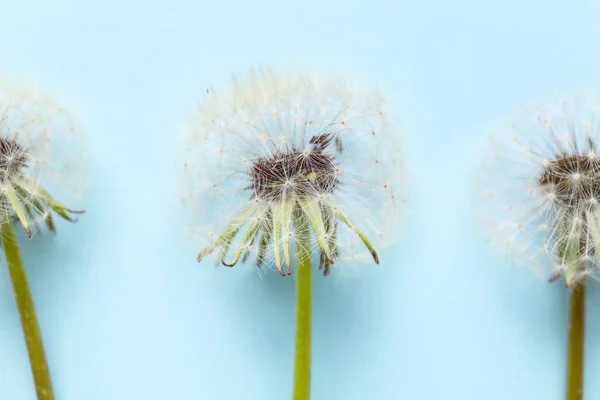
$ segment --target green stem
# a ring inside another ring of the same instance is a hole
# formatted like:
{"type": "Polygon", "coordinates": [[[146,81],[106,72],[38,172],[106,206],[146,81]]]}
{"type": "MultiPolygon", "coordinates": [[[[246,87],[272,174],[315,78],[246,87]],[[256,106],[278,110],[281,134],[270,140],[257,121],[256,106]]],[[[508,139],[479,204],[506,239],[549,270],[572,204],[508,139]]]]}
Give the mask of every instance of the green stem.
{"type": "Polygon", "coordinates": [[[1,225],[2,242],[11,279],[27,348],[33,377],[38,400],[53,400],[54,396],[40,330],[36,316],[33,301],[28,284],[24,267],[20,254],[13,227],[11,223],[5,223],[1,225]]]}
{"type": "Polygon", "coordinates": [[[296,230],[297,248],[296,253],[297,257],[296,276],[296,332],[294,373],[293,400],[310,400],[311,362],[311,321],[312,317],[311,290],[311,269],[310,242],[307,224],[298,224],[296,230]]]}
{"type": "Polygon", "coordinates": [[[584,317],[585,307],[585,283],[580,283],[573,288],[570,295],[568,340],[566,380],[566,400],[581,400],[583,397],[583,373],[584,351],[584,329],[585,321],[584,317]]]}

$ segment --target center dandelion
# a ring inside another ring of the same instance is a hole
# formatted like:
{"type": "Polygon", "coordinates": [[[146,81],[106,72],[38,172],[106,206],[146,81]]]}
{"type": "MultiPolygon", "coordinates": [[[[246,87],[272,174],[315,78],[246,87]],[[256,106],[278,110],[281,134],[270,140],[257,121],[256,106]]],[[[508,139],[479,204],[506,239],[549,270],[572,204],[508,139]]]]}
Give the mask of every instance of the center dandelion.
{"type": "Polygon", "coordinates": [[[210,90],[191,122],[189,140],[184,149],[184,172],[189,187],[181,201],[198,220],[189,220],[194,236],[201,240],[202,248],[197,257],[198,261],[215,252],[219,264],[229,267],[251,260],[258,267],[274,265],[281,275],[291,275],[292,264],[298,265],[305,255],[317,264],[324,275],[329,275],[332,265],[341,265],[343,260],[379,262],[377,249],[393,240],[401,210],[405,207],[403,158],[388,104],[376,88],[332,76],[305,71],[251,71],[229,88],[210,90]]]}
{"type": "Polygon", "coordinates": [[[326,149],[335,137],[331,132],[318,136],[313,136],[310,141],[311,148],[306,150],[294,148],[286,152],[275,152],[267,156],[259,158],[253,161],[250,167],[250,178],[252,182],[248,189],[252,190],[257,198],[264,200],[276,200],[288,195],[311,196],[332,193],[339,184],[337,176],[338,167],[336,165],[334,156],[326,153],[326,149]]]}
{"type": "Polygon", "coordinates": [[[240,260],[245,260],[258,237],[260,242],[256,265],[260,267],[271,245],[275,263],[281,275],[285,275],[282,268],[283,262],[287,267],[287,275],[291,274],[290,242],[296,231],[311,228],[316,238],[319,249],[319,267],[325,275],[329,275],[330,267],[339,253],[337,239],[339,222],[347,226],[367,248],[376,264],[380,262],[377,253],[366,236],[337,206],[326,199],[327,195],[333,194],[340,184],[339,173],[336,156],[343,152],[342,142],[334,132],[311,136],[308,147],[303,149],[295,147],[285,151],[271,151],[268,156],[258,157],[251,161],[248,174],[252,183],[245,190],[252,190],[254,200],[240,212],[221,236],[198,255],[198,262],[218,247],[224,248],[221,258],[222,265],[232,267],[240,260]],[[241,243],[231,262],[224,261],[231,243],[245,225],[246,233],[242,236],[241,243]],[[333,142],[335,147],[332,154],[328,149],[333,142]]]}

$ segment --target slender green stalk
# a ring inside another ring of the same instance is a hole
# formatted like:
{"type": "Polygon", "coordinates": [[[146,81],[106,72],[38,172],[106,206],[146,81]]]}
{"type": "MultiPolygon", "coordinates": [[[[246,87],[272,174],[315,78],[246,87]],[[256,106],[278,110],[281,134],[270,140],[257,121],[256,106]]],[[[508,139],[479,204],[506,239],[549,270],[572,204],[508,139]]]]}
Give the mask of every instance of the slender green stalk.
{"type": "Polygon", "coordinates": [[[297,259],[296,276],[296,332],[294,373],[293,400],[310,400],[311,362],[311,324],[312,320],[311,277],[310,240],[308,230],[308,226],[301,226],[304,224],[297,224],[296,232],[297,246],[296,255],[297,259]]]}
{"type": "Polygon", "coordinates": [[[2,242],[17,304],[27,348],[38,400],[53,400],[54,397],[51,380],[47,363],[40,330],[35,311],[33,301],[28,284],[24,267],[20,254],[13,227],[11,223],[5,223],[1,225],[2,242]]]}
{"type": "Polygon", "coordinates": [[[584,352],[584,335],[585,321],[584,317],[585,309],[585,283],[579,283],[571,291],[569,309],[569,321],[567,355],[566,386],[566,400],[581,400],[583,397],[583,374],[584,352]]]}

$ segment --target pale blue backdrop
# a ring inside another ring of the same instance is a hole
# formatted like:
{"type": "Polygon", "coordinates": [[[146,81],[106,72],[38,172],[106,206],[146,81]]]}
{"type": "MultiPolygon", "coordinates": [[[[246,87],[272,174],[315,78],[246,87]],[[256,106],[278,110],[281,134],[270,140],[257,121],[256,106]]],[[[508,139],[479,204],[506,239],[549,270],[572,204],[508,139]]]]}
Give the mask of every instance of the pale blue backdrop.
{"type": "MultiPolygon", "coordinates": [[[[313,400],[563,399],[567,295],[562,284],[550,285],[491,256],[476,229],[470,180],[478,159],[477,142],[495,117],[546,96],[600,88],[600,6],[585,0],[420,1],[180,1],[105,0],[101,2],[0,0],[0,73],[37,81],[65,97],[87,132],[93,183],[85,206],[88,212],[77,226],[60,225],[59,236],[22,245],[59,400],[190,399],[286,400],[290,394],[294,326],[293,281],[274,274],[261,278],[248,268],[220,269],[194,263],[195,251],[177,217],[178,198],[174,183],[177,161],[173,146],[181,120],[209,84],[223,82],[230,74],[258,64],[305,65],[378,80],[405,114],[410,137],[406,144],[413,183],[412,218],[405,227],[407,240],[381,256],[394,259],[392,266],[341,269],[329,278],[315,277],[313,400]]],[[[34,399],[25,348],[7,274],[0,269],[0,400],[34,399]]],[[[587,399],[600,398],[600,292],[595,283],[589,293],[586,387],[587,399]]]]}

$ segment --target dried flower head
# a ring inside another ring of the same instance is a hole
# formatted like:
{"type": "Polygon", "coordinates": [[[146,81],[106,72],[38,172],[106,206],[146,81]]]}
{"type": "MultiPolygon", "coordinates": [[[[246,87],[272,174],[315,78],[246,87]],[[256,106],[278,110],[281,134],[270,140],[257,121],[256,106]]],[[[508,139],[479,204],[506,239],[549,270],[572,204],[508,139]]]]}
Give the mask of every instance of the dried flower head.
{"type": "Polygon", "coordinates": [[[73,202],[81,196],[83,189],[77,182],[83,171],[82,158],[79,152],[80,137],[69,114],[49,97],[30,88],[13,84],[0,79],[0,224],[15,220],[20,222],[28,236],[41,231],[41,226],[45,225],[51,232],[55,232],[55,224],[52,212],[73,223],[72,213],[81,213],[67,207],[53,197],[46,189],[60,194],[61,198],[73,202]]]}
{"type": "Polygon", "coordinates": [[[586,276],[599,277],[600,253],[596,250],[600,242],[600,161],[598,157],[598,143],[600,128],[596,107],[600,104],[587,97],[580,97],[535,108],[508,126],[492,141],[490,153],[482,168],[483,201],[485,222],[497,244],[505,248],[516,262],[530,266],[543,273],[552,281],[563,275],[567,286],[571,287],[586,276]]]}
{"type": "Polygon", "coordinates": [[[197,260],[218,251],[218,261],[227,266],[252,258],[256,265],[273,264],[282,275],[291,273],[290,245],[295,241],[295,233],[300,226],[309,227],[313,235],[312,252],[326,276],[332,264],[345,257],[364,258],[380,263],[376,250],[396,231],[400,210],[405,205],[404,171],[397,137],[390,124],[390,115],[386,103],[377,92],[350,82],[318,74],[294,71],[252,70],[225,90],[207,90],[206,99],[194,115],[190,132],[185,143],[184,166],[187,190],[182,199],[187,208],[193,234],[203,248],[197,260]]]}

